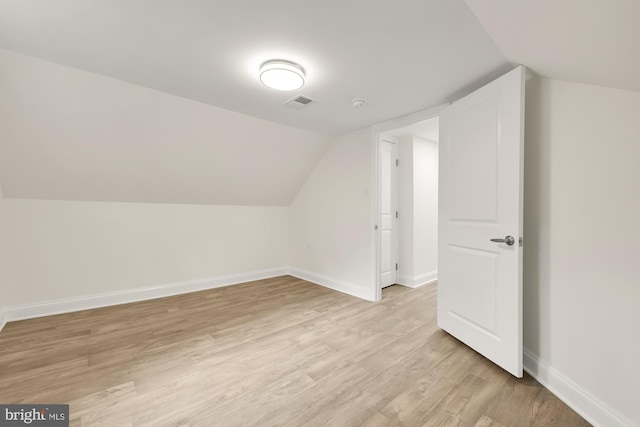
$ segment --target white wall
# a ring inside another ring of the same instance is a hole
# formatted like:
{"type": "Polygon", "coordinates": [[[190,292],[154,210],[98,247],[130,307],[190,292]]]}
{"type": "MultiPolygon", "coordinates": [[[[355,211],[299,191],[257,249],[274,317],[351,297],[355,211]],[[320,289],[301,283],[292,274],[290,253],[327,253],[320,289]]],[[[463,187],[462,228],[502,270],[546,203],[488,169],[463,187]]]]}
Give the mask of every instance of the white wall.
{"type": "Polygon", "coordinates": [[[399,174],[399,270],[398,283],[409,286],[417,286],[434,281],[437,277],[437,261],[438,163],[438,147],[437,142],[430,141],[414,136],[403,136],[399,142],[399,157],[400,161],[399,174]]]}
{"type": "Polygon", "coordinates": [[[16,281],[2,286],[3,306],[32,305],[55,300],[79,298],[106,293],[125,292],[140,288],[233,275],[242,275],[276,269],[283,273],[287,263],[288,207],[258,207],[87,202],[5,199],[4,202],[10,263],[15,266],[16,281]]]}
{"type": "Polygon", "coordinates": [[[640,276],[638,267],[640,250],[640,166],[640,93],[545,79],[532,79],[527,86],[525,161],[525,187],[524,344],[541,376],[545,377],[554,390],[583,409],[596,425],[617,425],[604,415],[607,409],[619,420],[626,418],[627,425],[640,425],[640,407],[638,403],[640,343],[640,276]],[[576,388],[587,395],[575,393],[576,388]]]}
{"type": "Polygon", "coordinates": [[[425,140],[414,136],[413,147],[413,204],[414,244],[413,263],[414,269],[413,274],[416,281],[423,283],[437,278],[437,242],[438,220],[438,146],[437,142],[425,140]]]}
{"type": "Polygon", "coordinates": [[[371,213],[372,206],[369,191],[371,181],[372,147],[370,129],[364,129],[337,137],[299,192],[290,207],[290,265],[294,274],[309,280],[370,300],[375,299],[375,286],[371,213]]]}

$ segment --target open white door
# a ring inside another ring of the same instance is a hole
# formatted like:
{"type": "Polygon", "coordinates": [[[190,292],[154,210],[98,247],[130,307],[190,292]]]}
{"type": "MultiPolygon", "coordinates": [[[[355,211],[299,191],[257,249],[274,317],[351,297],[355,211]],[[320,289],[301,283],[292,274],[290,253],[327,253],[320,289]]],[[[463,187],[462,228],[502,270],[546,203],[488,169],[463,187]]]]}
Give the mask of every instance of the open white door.
{"type": "Polygon", "coordinates": [[[523,195],[524,87],[526,69],[519,67],[446,108],[440,115],[439,170],[439,231],[438,326],[517,377],[522,377],[522,263],[523,195]]]}

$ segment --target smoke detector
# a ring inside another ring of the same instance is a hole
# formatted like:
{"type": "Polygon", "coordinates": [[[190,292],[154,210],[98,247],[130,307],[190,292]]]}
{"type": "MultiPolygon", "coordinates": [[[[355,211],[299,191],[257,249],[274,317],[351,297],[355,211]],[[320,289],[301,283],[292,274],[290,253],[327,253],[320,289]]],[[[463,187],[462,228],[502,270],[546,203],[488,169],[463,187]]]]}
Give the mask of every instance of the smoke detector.
{"type": "Polygon", "coordinates": [[[354,98],[351,102],[353,107],[356,108],[361,108],[365,105],[367,101],[365,99],[361,98],[354,98]]]}

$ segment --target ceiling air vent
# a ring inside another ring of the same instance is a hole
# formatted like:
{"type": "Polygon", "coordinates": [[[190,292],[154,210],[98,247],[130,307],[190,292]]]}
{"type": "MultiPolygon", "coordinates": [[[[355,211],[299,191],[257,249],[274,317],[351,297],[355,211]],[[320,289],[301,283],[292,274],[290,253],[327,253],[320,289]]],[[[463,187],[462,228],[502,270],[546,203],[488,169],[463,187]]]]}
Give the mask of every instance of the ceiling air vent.
{"type": "Polygon", "coordinates": [[[295,97],[291,99],[290,99],[283,104],[284,106],[295,109],[301,109],[316,101],[312,99],[305,96],[299,95],[295,97]]]}

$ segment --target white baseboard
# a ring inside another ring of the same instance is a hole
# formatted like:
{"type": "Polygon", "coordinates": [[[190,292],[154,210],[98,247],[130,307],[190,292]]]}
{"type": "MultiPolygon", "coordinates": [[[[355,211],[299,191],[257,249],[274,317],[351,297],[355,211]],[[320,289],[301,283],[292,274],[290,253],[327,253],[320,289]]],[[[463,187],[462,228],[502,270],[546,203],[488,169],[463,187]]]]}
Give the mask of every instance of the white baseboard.
{"type": "Polygon", "coordinates": [[[6,324],[7,320],[6,322],[5,309],[2,307],[0,307],[0,331],[2,331],[2,330],[6,324]]]}
{"type": "Polygon", "coordinates": [[[290,275],[337,291],[370,301],[375,301],[376,297],[376,289],[363,289],[355,285],[336,279],[327,276],[321,275],[295,268],[289,268],[288,273],[290,275]]]}
{"type": "Polygon", "coordinates": [[[426,285],[434,283],[437,281],[438,271],[434,269],[434,271],[420,275],[412,277],[408,276],[398,276],[398,284],[412,288],[417,288],[426,285]]]}
{"type": "Polygon", "coordinates": [[[328,288],[370,301],[375,301],[375,290],[366,290],[346,282],[294,268],[280,268],[258,271],[162,285],[87,296],[83,297],[50,301],[34,304],[0,308],[0,331],[9,322],[91,309],[148,300],[221,287],[280,276],[288,274],[328,288]]]}
{"type": "Polygon", "coordinates": [[[523,356],[524,370],[526,371],[539,382],[595,427],[638,427],[602,402],[582,389],[572,381],[554,368],[546,365],[525,348],[523,356]]]}
{"type": "Polygon", "coordinates": [[[0,309],[0,331],[7,321],[8,322],[71,312],[129,303],[222,287],[257,280],[280,276],[287,274],[287,268],[278,268],[224,276],[182,282],[157,286],[87,296],[83,297],[51,301],[35,304],[4,308],[4,314],[0,309]]]}

